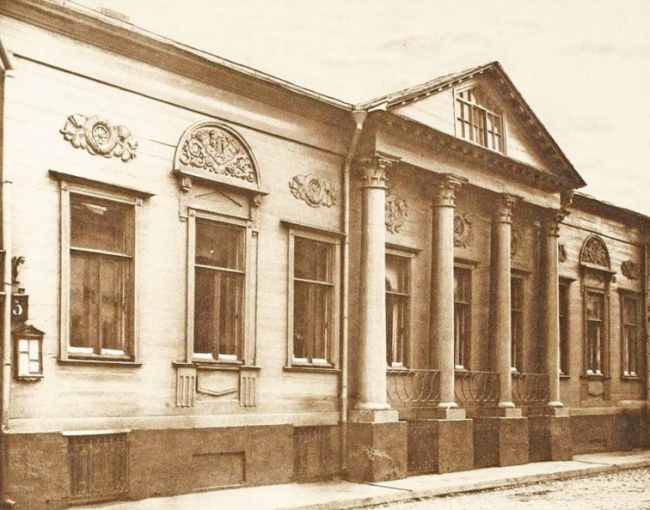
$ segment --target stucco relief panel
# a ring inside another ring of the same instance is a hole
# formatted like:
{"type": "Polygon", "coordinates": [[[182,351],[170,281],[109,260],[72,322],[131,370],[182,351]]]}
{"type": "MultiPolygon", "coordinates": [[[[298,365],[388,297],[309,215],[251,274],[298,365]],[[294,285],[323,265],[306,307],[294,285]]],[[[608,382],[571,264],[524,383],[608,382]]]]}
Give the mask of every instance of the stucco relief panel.
{"type": "Polygon", "coordinates": [[[75,114],[68,117],[64,126],[60,131],[66,141],[70,142],[73,147],[86,150],[93,155],[102,155],[107,158],[116,157],[126,162],[136,157],[136,151],[139,145],[126,127],[113,125],[97,116],[87,117],[80,114],[75,114]]]}

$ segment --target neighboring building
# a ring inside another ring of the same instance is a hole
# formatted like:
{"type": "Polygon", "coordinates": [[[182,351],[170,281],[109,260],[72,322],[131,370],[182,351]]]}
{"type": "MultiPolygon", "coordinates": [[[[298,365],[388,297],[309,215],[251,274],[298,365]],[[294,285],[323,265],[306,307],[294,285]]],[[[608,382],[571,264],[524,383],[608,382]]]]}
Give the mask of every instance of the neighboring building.
{"type": "Polygon", "coordinates": [[[577,453],[643,447],[647,441],[647,252],[650,218],[576,193],[585,183],[495,62],[357,106],[338,101],[140,30],[125,21],[52,0],[6,0],[0,4],[2,44],[2,231],[4,298],[2,349],[2,499],[17,509],[63,508],[86,501],[145,498],[218,488],[340,476],[367,481],[570,457],[577,453]]]}

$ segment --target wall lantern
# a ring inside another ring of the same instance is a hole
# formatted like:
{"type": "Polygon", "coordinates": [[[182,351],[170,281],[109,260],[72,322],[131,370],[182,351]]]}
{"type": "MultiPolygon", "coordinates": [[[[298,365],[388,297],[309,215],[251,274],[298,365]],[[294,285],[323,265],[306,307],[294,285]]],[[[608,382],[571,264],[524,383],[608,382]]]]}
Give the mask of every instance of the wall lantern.
{"type": "Polygon", "coordinates": [[[15,375],[18,380],[27,381],[36,381],[43,378],[43,371],[42,348],[45,333],[30,325],[25,325],[16,329],[12,332],[14,340],[15,351],[15,375]]]}

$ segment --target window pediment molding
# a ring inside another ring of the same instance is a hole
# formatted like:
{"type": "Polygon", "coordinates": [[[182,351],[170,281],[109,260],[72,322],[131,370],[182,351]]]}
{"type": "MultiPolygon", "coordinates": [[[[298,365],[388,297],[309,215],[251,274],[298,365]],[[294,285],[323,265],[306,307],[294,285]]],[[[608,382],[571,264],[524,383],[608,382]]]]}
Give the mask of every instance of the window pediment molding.
{"type": "Polygon", "coordinates": [[[615,271],[611,271],[611,265],[609,253],[605,243],[601,237],[596,235],[591,235],[585,240],[580,253],[580,265],[586,268],[615,274],[615,271]]]}
{"type": "Polygon", "coordinates": [[[266,195],[262,188],[260,170],[250,147],[243,137],[234,129],[224,124],[213,121],[204,121],[193,124],[182,135],[176,148],[173,164],[173,173],[177,175],[182,189],[186,191],[192,188],[193,180],[199,179],[202,183],[214,186],[223,186],[261,195],[266,195]]]}

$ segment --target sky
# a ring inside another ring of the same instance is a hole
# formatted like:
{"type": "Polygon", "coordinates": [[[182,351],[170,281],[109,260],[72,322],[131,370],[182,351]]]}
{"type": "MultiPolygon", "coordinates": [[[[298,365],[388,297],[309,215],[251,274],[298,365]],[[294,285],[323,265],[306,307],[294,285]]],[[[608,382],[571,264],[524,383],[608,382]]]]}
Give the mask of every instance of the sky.
{"type": "Polygon", "coordinates": [[[67,2],[94,8],[105,7],[126,15],[134,25],[349,103],[361,102],[451,73],[497,60],[588,185],[580,191],[650,216],[650,99],[639,88],[650,75],[650,0],[330,0],[326,1],[284,0],[77,0],[67,2]]]}

